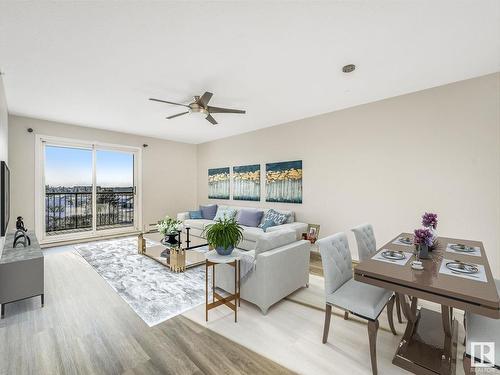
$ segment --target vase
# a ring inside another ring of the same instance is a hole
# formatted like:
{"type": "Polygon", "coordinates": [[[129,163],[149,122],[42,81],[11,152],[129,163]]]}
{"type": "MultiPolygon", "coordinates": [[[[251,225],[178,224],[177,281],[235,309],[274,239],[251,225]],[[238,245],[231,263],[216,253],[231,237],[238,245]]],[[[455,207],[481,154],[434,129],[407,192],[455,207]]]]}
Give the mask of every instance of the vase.
{"type": "Polygon", "coordinates": [[[167,238],[165,242],[166,242],[171,245],[177,245],[178,243],[177,238],[178,234],[177,233],[174,233],[170,234],[166,234],[166,238],[167,238]]]}
{"type": "Polygon", "coordinates": [[[432,235],[432,242],[433,242],[431,246],[429,247],[429,251],[431,251],[436,248],[437,244],[437,239],[438,237],[436,229],[431,226],[431,227],[428,228],[432,235]]]}
{"type": "Polygon", "coordinates": [[[419,258],[420,258],[424,259],[429,258],[429,248],[427,244],[421,244],[419,245],[418,246],[418,250],[419,258]]]}
{"type": "Polygon", "coordinates": [[[225,256],[230,255],[234,249],[234,246],[230,246],[227,248],[222,247],[224,246],[218,246],[214,248],[219,255],[225,256]]]}

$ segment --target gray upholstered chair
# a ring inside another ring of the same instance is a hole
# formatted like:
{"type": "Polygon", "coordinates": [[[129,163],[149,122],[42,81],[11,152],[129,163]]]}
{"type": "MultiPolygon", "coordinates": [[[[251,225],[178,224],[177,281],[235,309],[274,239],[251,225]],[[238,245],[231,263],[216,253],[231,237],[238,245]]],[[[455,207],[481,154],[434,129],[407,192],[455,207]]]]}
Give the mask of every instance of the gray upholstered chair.
{"type": "Polygon", "coordinates": [[[394,296],[392,292],[378,287],[353,280],[352,260],[347,238],[345,233],[339,233],[317,241],[322,259],[324,273],[326,302],[326,308],[323,338],[323,343],[327,343],[332,307],[336,307],[351,313],[368,321],[368,332],[372,370],[373,374],[377,375],[376,350],[376,338],[379,325],[378,317],[387,304],[389,324],[393,334],[397,334],[394,328],[392,317],[392,311],[394,303],[394,296]]]}
{"type": "MultiPolygon", "coordinates": [[[[464,370],[466,374],[470,374],[471,351],[471,342],[495,342],[495,363],[493,364],[498,369],[500,369],[500,319],[494,319],[471,313],[465,313],[466,341],[466,346],[464,356],[464,370]]],[[[500,280],[495,280],[496,287],[499,294],[500,294],[500,280]]],[[[481,358],[476,358],[476,360],[481,360],[481,358]]]]}
{"type": "MultiPolygon", "coordinates": [[[[363,261],[369,259],[376,253],[377,249],[376,245],[376,241],[373,228],[371,224],[363,224],[351,229],[355,236],[357,244],[358,249],[358,253],[360,261],[363,261]]],[[[398,295],[397,294],[395,298],[396,306],[396,311],[399,324],[402,323],[402,319],[400,303],[398,295]]]]}

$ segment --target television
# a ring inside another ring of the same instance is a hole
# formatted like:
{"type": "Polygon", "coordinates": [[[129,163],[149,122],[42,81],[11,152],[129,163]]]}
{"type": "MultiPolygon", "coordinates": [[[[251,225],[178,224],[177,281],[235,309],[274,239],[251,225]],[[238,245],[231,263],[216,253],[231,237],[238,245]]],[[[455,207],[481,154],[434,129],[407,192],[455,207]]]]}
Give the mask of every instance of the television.
{"type": "Polygon", "coordinates": [[[5,236],[10,216],[10,173],[9,169],[7,165],[4,161],[1,161],[0,166],[0,231],[1,236],[5,236]]]}

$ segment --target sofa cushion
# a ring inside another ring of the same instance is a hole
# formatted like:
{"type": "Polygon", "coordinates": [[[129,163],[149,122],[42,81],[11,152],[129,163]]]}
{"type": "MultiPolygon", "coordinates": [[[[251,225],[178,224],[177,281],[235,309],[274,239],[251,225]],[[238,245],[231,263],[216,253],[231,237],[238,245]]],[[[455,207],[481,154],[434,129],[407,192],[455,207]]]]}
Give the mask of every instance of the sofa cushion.
{"type": "Polygon", "coordinates": [[[203,218],[201,210],[196,210],[198,211],[189,211],[189,219],[203,219],[203,218]]]}
{"type": "Polygon", "coordinates": [[[184,221],[184,224],[192,228],[196,228],[202,230],[204,230],[207,225],[214,223],[214,221],[213,220],[201,219],[188,219],[184,221]]]}
{"type": "Polygon", "coordinates": [[[262,236],[264,235],[264,231],[261,228],[255,227],[242,226],[243,232],[242,230],[243,237],[244,239],[255,242],[262,236]]]}
{"type": "Polygon", "coordinates": [[[217,210],[217,205],[215,204],[211,205],[200,205],[200,210],[202,213],[202,215],[203,219],[212,220],[213,220],[216,214],[217,210]]]}
{"type": "Polygon", "coordinates": [[[256,254],[258,254],[289,244],[296,241],[296,235],[295,231],[291,230],[282,230],[269,233],[266,233],[260,236],[257,241],[255,250],[256,254]]]}
{"type": "Polygon", "coordinates": [[[238,224],[250,227],[258,227],[261,221],[263,215],[263,211],[255,209],[250,208],[246,209],[240,209],[238,212],[237,216],[237,220],[238,224]]]}
{"type": "Polygon", "coordinates": [[[273,221],[276,225],[280,225],[286,223],[288,218],[288,214],[278,212],[273,209],[269,209],[264,215],[264,217],[260,226],[262,227],[266,221],[273,221]]]}
{"type": "Polygon", "coordinates": [[[269,208],[270,209],[264,209],[264,214],[262,222],[262,224],[265,220],[266,213],[270,210],[272,210],[281,214],[287,215],[287,218],[286,223],[291,223],[295,221],[295,216],[294,212],[289,210],[285,210],[269,208]]]}
{"type": "Polygon", "coordinates": [[[217,210],[217,212],[214,218],[212,219],[215,221],[227,219],[234,219],[237,213],[236,209],[230,207],[224,206],[219,206],[217,210]]]}
{"type": "Polygon", "coordinates": [[[267,232],[269,228],[274,227],[278,226],[277,225],[273,220],[267,220],[263,223],[258,226],[265,232],[267,232]]]}

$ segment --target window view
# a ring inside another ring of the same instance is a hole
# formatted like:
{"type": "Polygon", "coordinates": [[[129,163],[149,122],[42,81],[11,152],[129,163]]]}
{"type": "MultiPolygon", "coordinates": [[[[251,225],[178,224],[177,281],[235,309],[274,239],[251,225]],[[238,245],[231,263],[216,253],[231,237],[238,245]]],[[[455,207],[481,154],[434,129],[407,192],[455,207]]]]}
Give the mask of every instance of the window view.
{"type": "Polygon", "coordinates": [[[101,230],[125,227],[134,225],[134,154],[130,152],[61,146],[45,145],[45,234],[50,236],[96,230],[101,230]],[[93,187],[93,177],[95,173],[95,193],[93,187]],[[95,153],[95,164],[92,160],[95,153]]]}
{"type": "Polygon", "coordinates": [[[106,229],[116,227],[134,225],[134,161],[133,154],[124,152],[96,150],[96,155],[96,216],[97,221],[96,225],[98,230],[106,229]]]}
{"type": "Polygon", "coordinates": [[[47,235],[55,235],[65,233],[92,230],[92,149],[87,149],[52,146],[45,146],[45,230],[47,235]]]}

